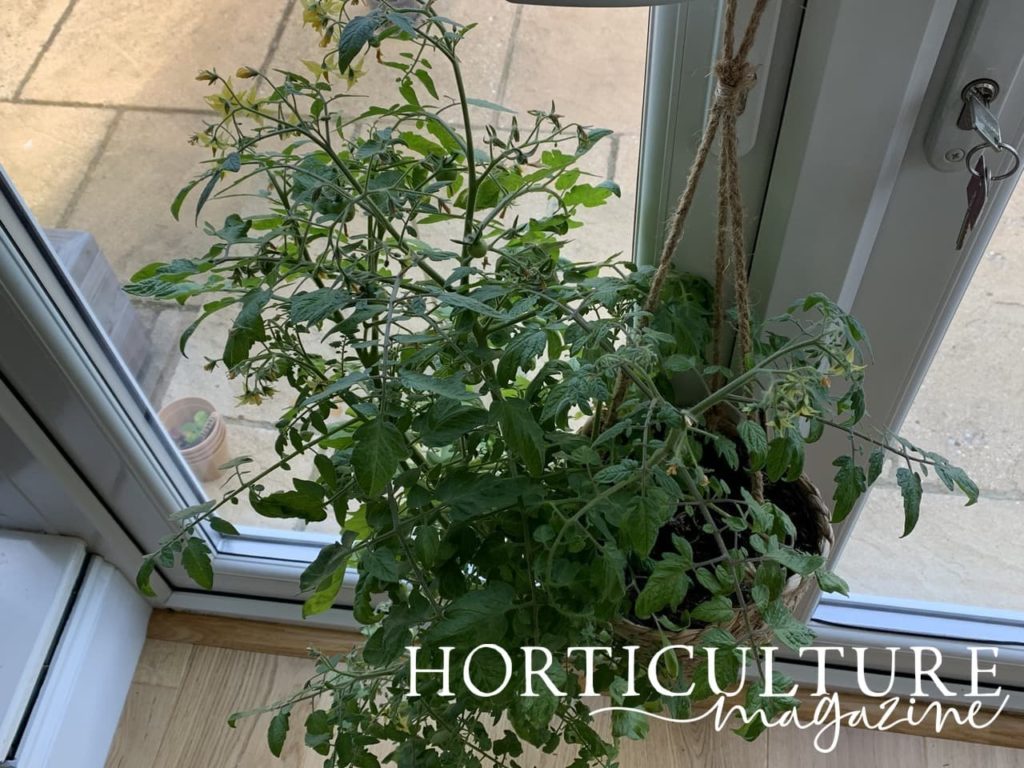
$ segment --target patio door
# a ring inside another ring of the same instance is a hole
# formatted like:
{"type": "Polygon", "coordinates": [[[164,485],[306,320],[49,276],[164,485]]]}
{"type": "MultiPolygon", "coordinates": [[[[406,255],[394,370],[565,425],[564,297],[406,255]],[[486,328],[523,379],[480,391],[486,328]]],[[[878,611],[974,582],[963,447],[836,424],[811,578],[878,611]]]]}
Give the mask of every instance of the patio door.
{"type": "MultiPolygon", "coordinates": [[[[186,140],[203,122],[195,70],[205,65],[279,67],[320,55],[301,26],[301,4],[266,2],[263,14],[235,10],[252,4],[231,0],[202,4],[202,15],[174,4],[165,22],[182,34],[145,40],[147,26],[122,9],[117,23],[108,23],[109,3],[79,0],[45,30],[22,29],[31,50],[19,50],[21,75],[0,86],[4,175],[0,200],[0,413],[27,446],[62,474],[94,531],[90,544],[131,574],[140,557],[176,528],[169,515],[218,491],[223,479],[202,481],[181,457],[182,424],[162,425],[157,412],[173,399],[202,396],[226,423],[230,449],[252,455],[256,466],[274,461],[272,421],[281,402],[238,404],[236,384],[202,371],[204,357],[220,354],[211,338],[195,334],[190,359],[179,358],[176,339],[196,309],[125,301],[114,288],[149,261],[206,250],[203,235],[165,213],[177,189],[191,177],[200,158],[186,140]],[[138,29],[134,63],[122,63],[123,29],[138,29]],[[225,41],[221,19],[239,17],[247,26],[225,41]]],[[[861,318],[873,339],[874,363],[868,393],[876,423],[896,427],[903,419],[979,262],[980,306],[1011,325],[980,325],[996,341],[1012,340],[1010,264],[985,277],[985,247],[1012,192],[1013,178],[991,187],[990,199],[963,250],[955,249],[969,173],[954,150],[969,150],[971,133],[948,127],[964,78],[995,74],[1002,89],[996,107],[1005,143],[1019,147],[1024,119],[1024,85],[1019,78],[1021,10],[1013,0],[928,0],[794,3],[773,0],[755,56],[759,78],[741,125],[752,290],[766,316],[813,290],[831,294],[861,318]]],[[[577,253],[622,251],[649,261],[688,166],[708,106],[720,11],[717,0],[695,0],[653,9],[568,9],[515,6],[500,0],[449,0],[450,15],[480,20],[480,42],[467,51],[478,95],[517,110],[549,105],[553,93],[560,113],[615,129],[619,136],[588,170],[617,182],[624,199],[587,223],[577,253]]],[[[821,636],[841,643],[859,635],[882,647],[896,634],[909,639],[955,633],[952,645],[991,640],[1012,649],[1023,631],[1014,610],[1020,588],[995,551],[1015,540],[1011,500],[956,513],[963,546],[947,551],[950,563],[970,549],[973,575],[988,567],[985,593],[949,590],[947,600],[965,621],[952,622],[948,607],[905,602],[942,558],[927,509],[917,541],[900,542],[915,570],[878,580],[876,531],[895,536],[882,519],[894,504],[884,488],[869,503],[841,532],[857,600],[823,603],[814,614],[821,636]],[[986,600],[1001,579],[1007,583],[998,601],[986,600]]],[[[158,572],[159,596],[172,606],[290,617],[298,614],[297,576],[332,532],[315,526],[285,527],[240,508],[234,518],[240,538],[207,531],[216,569],[215,594],[198,592],[183,572],[158,572]]],[[[957,365],[975,357],[940,351],[935,371],[954,370],[958,395],[914,405],[964,449],[964,465],[982,444],[968,421],[947,421],[941,412],[983,401],[975,390],[985,382],[1018,380],[1005,346],[981,356],[1000,365],[967,391],[957,365]]],[[[706,274],[710,267],[714,190],[704,187],[680,251],[684,268],[706,274]]],[[[1010,440],[984,470],[993,490],[1015,489],[1012,470],[999,479],[991,467],[1013,465],[1010,440]]],[[[826,491],[834,469],[808,460],[808,471],[826,491]]],[[[954,321],[950,343],[979,344],[954,321]]],[[[370,98],[392,83],[368,80],[370,98]]],[[[1004,154],[993,154],[992,168],[1004,173],[1004,154]]],[[[950,392],[940,379],[921,391],[950,392]]]]}
{"type": "MultiPolygon", "coordinates": [[[[880,9],[885,25],[861,3],[809,4],[803,34],[815,28],[821,48],[802,48],[797,62],[750,281],[769,316],[814,289],[835,297],[865,324],[873,355],[865,393],[872,423],[893,429],[965,467],[982,486],[981,501],[967,508],[948,497],[939,477],[925,477],[921,516],[915,533],[903,540],[903,507],[893,467],[888,467],[864,504],[840,527],[833,565],[850,583],[851,599],[828,596],[814,610],[812,622],[822,645],[935,646],[944,650],[949,675],[966,681],[970,645],[1000,647],[1000,679],[1017,709],[1024,703],[1024,575],[1019,554],[1024,538],[1019,510],[1020,390],[1017,368],[1024,342],[1024,325],[1016,313],[1024,296],[1020,267],[1022,199],[1017,154],[1024,135],[1024,48],[1014,34],[1024,23],[1024,6],[1011,1],[906,2],[896,9],[880,9]],[[978,81],[997,83],[999,95],[986,105],[1002,131],[995,146],[960,121],[966,89],[978,81]],[[957,242],[968,207],[968,187],[983,155],[991,177],[986,204],[959,248],[957,242]],[[864,57],[863,40],[871,39],[876,55],[864,57]]],[[[809,460],[807,471],[831,493],[832,468],[820,457],[842,455],[849,439],[837,432],[809,460]]],[[[889,660],[878,655],[879,667],[887,672],[889,660]]],[[[897,669],[912,669],[900,657],[897,669]]]]}

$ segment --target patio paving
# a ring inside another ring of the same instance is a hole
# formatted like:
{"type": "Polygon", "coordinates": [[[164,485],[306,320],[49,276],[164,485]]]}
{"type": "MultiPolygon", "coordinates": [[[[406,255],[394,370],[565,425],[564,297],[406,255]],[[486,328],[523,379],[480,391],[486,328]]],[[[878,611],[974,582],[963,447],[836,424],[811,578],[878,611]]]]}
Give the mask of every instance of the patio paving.
{"type": "MultiPolygon", "coordinates": [[[[176,191],[194,175],[207,154],[186,141],[203,123],[207,86],[194,80],[196,70],[212,66],[229,73],[239,66],[301,68],[301,60],[322,58],[315,33],[301,25],[302,4],[296,0],[181,0],[166,5],[130,0],[112,4],[98,0],[0,0],[0,160],[42,225],[91,231],[121,280],[151,261],[203,253],[209,241],[184,218],[179,224],[167,211],[176,191]]],[[[986,491],[981,503],[967,511],[932,491],[926,493],[920,529],[909,540],[899,541],[901,508],[891,479],[872,497],[839,569],[856,591],[1021,610],[1020,597],[1005,586],[1024,583],[1024,562],[1016,553],[1024,537],[1024,478],[1018,468],[1024,461],[1021,351],[1024,344],[1024,192],[1019,193],[1005,216],[905,427],[906,436],[945,452],[973,472],[986,491]]],[[[588,212],[569,254],[584,259],[630,251],[640,140],[646,13],[643,9],[585,10],[510,5],[503,0],[448,0],[437,4],[452,18],[481,22],[462,48],[469,94],[522,110],[555,105],[569,119],[613,129],[617,135],[585,159],[586,170],[620,183],[624,199],[588,212]]],[[[176,338],[196,313],[195,307],[135,301],[159,363],[141,382],[156,407],[187,393],[207,396],[226,417],[233,454],[250,453],[259,469],[274,463],[272,422],[285,401],[281,396],[261,407],[237,405],[237,384],[201,370],[203,355],[216,355],[226,318],[215,319],[193,338],[189,360],[179,357],[176,338]]],[[[372,68],[357,90],[379,93],[393,88],[391,71],[372,68]]],[[[242,504],[230,518],[244,524],[295,527],[292,522],[261,519],[242,504]]],[[[215,202],[204,216],[221,219],[232,206],[215,202]]],[[[506,115],[475,109],[476,119],[506,121],[506,115]]],[[[291,475],[283,473],[268,483],[271,488],[286,488],[291,475]]],[[[294,476],[309,476],[309,463],[296,462],[294,476]]],[[[439,88],[451,91],[451,78],[438,74],[439,88]]],[[[207,485],[208,493],[220,494],[219,481],[207,485]]]]}
{"type": "MultiPolygon", "coordinates": [[[[303,3],[293,0],[185,0],[157,7],[139,0],[110,5],[99,0],[44,0],[27,12],[20,0],[0,0],[0,160],[43,227],[87,230],[93,234],[119,279],[125,280],[148,262],[203,253],[210,241],[185,215],[176,223],[167,210],[176,192],[194,176],[208,153],[186,141],[203,124],[209,87],[193,78],[202,67],[231,73],[240,66],[302,69],[301,61],[323,58],[317,34],[302,24],[303,3]]],[[[547,108],[553,98],[567,118],[614,129],[620,134],[586,159],[586,171],[620,182],[624,199],[595,212],[587,211],[588,222],[569,252],[581,259],[630,250],[638,155],[647,13],[641,9],[608,11],[597,25],[589,12],[517,7],[500,0],[447,0],[438,6],[449,18],[480,23],[460,48],[469,95],[499,103],[511,97],[518,109],[547,108]],[[612,110],[586,95],[609,91],[610,66],[604,53],[613,42],[634,52],[614,66],[612,110]],[[537,64],[546,58],[553,65],[546,74],[537,64]]],[[[233,455],[250,454],[259,470],[276,461],[272,423],[288,401],[283,393],[258,407],[237,404],[238,384],[202,370],[204,357],[218,357],[228,316],[211,318],[191,340],[188,360],[179,356],[176,338],[195,316],[197,307],[134,300],[136,311],[148,333],[157,360],[140,383],[157,409],[174,398],[195,394],[205,396],[225,416],[233,455]]],[[[397,98],[392,70],[371,66],[352,92],[397,98]]],[[[261,519],[243,504],[229,512],[235,522],[266,527],[301,527],[292,522],[261,519]]],[[[273,489],[287,488],[290,476],[309,477],[312,468],[300,462],[267,485],[273,489]]],[[[212,202],[203,218],[218,222],[239,203],[212,202]]],[[[440,92],[454,93],[453,78],[435,61],[435,77],[440,92]]],[[[474,119],[494,122],[500,113],[474,108],[474,119]]],[[[221,481],[206,483],[207,493],[219,496],[221,481]]]]}

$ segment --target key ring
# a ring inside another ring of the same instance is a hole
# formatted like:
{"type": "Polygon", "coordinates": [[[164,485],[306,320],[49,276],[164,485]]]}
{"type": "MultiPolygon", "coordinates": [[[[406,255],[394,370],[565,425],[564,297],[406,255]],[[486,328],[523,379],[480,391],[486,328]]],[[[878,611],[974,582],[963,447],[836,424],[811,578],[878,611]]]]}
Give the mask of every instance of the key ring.
{"type": "MultiPolygon", "coordinates": [[[[1008,150],[1013,158],[1013,164],[1010,170],[998,175],[988,177],[992,181],[999,181],[1007,179],[1016,174],[1020,167],[1021,163],[1021,157],[1017,150],[1011,145],[1004,142],[1000,142],[996,151],[1008,150]]],[[[992,147],[987,143],[981,143],[970,150],[965,157],[965,161],[969,171],[974,176],[979,177],[981,175],[975,171],[973,160],[976,154],[983,150],[992,147]]]]}

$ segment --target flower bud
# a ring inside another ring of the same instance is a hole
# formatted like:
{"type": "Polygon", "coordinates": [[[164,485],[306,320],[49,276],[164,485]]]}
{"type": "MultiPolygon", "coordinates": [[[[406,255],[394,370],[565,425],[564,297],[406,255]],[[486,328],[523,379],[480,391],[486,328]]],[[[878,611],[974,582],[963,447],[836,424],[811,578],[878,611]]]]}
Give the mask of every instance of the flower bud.
{"type": "Polygon", "coordinates": [[[243,79],[247,79],[259,76],[259,72],[251,67],[244,66],[237,69],[236,76],[243,79]]]}
{"type": "Polygon", "coordinates": [[[214,72],[210,70],[201,70],[198,74],[195,79],[198,81],[208,82],[211,83],[215,82],[219,79],[218,75],[214,72]]]}

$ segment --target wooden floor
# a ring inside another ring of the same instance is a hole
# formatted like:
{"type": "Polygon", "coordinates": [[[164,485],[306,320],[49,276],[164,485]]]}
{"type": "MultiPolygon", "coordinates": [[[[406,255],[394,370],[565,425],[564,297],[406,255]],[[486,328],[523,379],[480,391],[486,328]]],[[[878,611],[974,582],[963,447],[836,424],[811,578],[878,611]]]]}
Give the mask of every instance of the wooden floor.
{"type": "MultiPolygon", "coordinates": [[[[198,645],[150,638],[145,646],[107,765],[111,768],[321,768],[324,759],[303,747],[300,728],[293,729],[280,762],[268,752],[265,737],[269,716],[243,720],[232,731],[225,722],[230,712],[264,704],[297,690],[309,675],[312,663],[307,659],[198,645]]],[[[773,730],[751,745],[730,733],[718,734],[709,727],[653,724],[649,740],[625,745],[621,768],[803,768],[807,766],[838,768],[1024,768],[1024,751],[915,736],[844,729],[836,752],[827,757],[816,752],[811,744],[811,731],[773,730]]],[[[545,758],[534,768],[554,768],[565,764],[558,756],[545,758]]]]}

